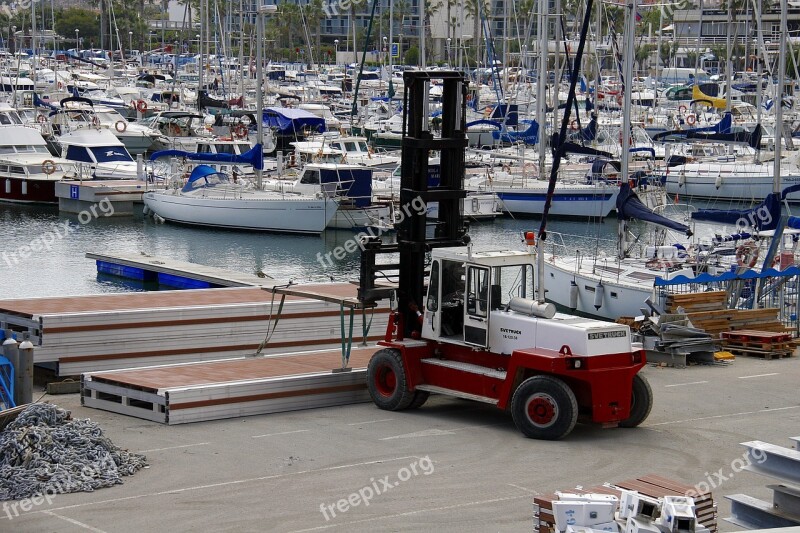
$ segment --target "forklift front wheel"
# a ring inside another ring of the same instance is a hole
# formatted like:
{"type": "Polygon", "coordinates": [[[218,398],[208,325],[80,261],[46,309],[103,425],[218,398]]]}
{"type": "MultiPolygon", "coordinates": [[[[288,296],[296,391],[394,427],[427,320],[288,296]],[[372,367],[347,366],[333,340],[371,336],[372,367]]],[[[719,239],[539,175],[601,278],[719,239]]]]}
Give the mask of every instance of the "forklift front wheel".
{"type": "Polygon", "coordinates": [[[632,387],[632,404],[629,418],[619,423],[620,427],[624,427],[628,428],[635,427],[642,423],[648,416],[651,410],[653,402],[653,395],[652,390],[646,378],[639,373],[634,376],[632,387]]]}
{"type": "Polygon", "coordinates": [[[576,397],[568,385],[559,379],[544,375],[537,375],[527,379],[519,386],[513,395],[511,409],[513,419],[518,429],[527,437],[548,440],[558,440],[569,434],[576,424],[578,415],[578,406],[576,397]]]}
{"type": "Polygon", "coordinates": [[[375,353],[370,360],[367,369],[367,384],[370,395],[374,403],[381,409],[394,411],[409,408],[415,399],[415,393],[408,390],[407,379],[400,354],[397,350],[389,349],[382,349],[375,353]]]}

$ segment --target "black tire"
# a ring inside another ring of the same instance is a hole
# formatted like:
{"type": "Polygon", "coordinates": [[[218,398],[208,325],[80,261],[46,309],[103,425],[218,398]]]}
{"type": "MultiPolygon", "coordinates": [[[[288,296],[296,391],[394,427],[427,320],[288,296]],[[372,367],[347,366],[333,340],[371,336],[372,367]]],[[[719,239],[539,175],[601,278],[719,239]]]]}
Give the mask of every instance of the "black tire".
{"type": "Polygon", "coordinates": [[[635,374],[632,385],[632,401],[630,418],[620,422],[619,426],[629,428],[635,427],[642,423],[648,416],[652,408],[653,400],[653,395],[652,390],[646,378],[640,374],[635,374]]]}
{"type": "Polygon", "coordinates": [[[526,379],[516,390],[512,398],[511,406],[512,416],[516,426],[526,437],[547,440],[558,440],[569,434],[577,423],[578,411],[577,399],[568,385],[555,377],[543,375],[539,375],[526,379]]]}
{"type": "Polygon", "coordinates": [[[430,393],[427,391],[417,390],[413,393],[414,395],[413,399],[407,408],[408,409],[416,409],[422,406],[426,402],[429,397],[430,393]]]}
{"type": "Polygon", "coordinates": [[[394,411],[406,409],[411,405],[415,398],[415,393],[408,390],[407,380],[401,356],[397,350],[389,349],[382,349],[375,353],[370,360],[367,369],[367,384],[370,395],[374,403],[381,409],[394,411]]]}

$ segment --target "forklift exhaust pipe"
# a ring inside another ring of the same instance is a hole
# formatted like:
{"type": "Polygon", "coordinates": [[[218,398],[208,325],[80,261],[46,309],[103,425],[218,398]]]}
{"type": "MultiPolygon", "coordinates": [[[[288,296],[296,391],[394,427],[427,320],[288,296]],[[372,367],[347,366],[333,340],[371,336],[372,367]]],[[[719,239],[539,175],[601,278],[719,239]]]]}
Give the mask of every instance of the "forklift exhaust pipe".
{"type": "Polygon", "coordinates": [[[512,297],[508,305],[509,309],[519,313],[549,319],[553,318],[556,312],[556,308],[554,304],[550,303],[540,303],[534,300],[520,297],[512,297]]]}

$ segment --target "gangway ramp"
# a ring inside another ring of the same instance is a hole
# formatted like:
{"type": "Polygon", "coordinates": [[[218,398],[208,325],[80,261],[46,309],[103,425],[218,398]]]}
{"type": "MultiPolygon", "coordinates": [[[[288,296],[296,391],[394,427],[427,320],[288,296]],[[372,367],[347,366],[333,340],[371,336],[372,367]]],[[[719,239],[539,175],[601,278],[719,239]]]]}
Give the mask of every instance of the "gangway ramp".
{"type": "Polygon", "coordinates": [[[82,405],[167,424],[176,424],[366,402],[370,400],[366,384],[366,365],[377,347],[354,348],[350,355],[351,369],[343,372],[340,368],[341,352],[337,349],[276,356],[239,358],[226,360],[102,372],[89,372],[81,375],[82,405]]]}

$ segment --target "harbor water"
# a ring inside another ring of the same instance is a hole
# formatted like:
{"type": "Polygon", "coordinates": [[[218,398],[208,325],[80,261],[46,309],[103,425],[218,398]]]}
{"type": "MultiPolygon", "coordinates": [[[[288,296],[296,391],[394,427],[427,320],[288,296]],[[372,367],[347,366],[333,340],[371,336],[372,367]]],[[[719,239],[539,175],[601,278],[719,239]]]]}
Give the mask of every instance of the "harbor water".
{"type": "MultiPolygon", "coordinates": [[[[354,281],[358,279],[359,253],[345,253],[345,244],[356,236],[354,231],[328,230],[320,236],[304,236],[220,230],[156,223],[139,211],[132,217],[106,217],[102,210],[80,216],[60,214],[56,207],[7,205],[0,205],[0,219],[3,225],[3,248],[0,252],[0,299],[76,295],[158,289],[112,276],[97,274],[95,262],[84,257],[86,252],[144,254],[250,273],[262,272],[278,280],[311,281],[354,281]]],[[[585,252],[613,254],[617,228],[616,219],[612,217],[600,222],[556,220],[549,222],[548,230],[566,234],[565,241],[569,248],[581,249],[585,252]]],[[[504,217],[471,224],[470,234],[475,250],[524,249],[522,231],[538,231],[539,219],[515,219],[504,217]]]]}

